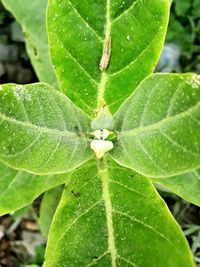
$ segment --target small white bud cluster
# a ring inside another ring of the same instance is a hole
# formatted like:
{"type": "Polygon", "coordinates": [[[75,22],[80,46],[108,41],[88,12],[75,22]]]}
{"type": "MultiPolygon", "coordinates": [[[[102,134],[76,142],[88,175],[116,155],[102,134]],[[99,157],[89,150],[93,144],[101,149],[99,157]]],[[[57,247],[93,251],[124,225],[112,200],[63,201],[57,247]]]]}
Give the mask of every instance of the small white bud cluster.
{"type": "Polygon", "coordinates": [[[112,133],[107,130],[108,129],[105,129],[101,130],[97,130],[92,133],[96,140],[92,140],[91,144],[90,145],[91,149],[93,150],[97,158],[97,159],[101,159],[105,154],[107,152],[113,149],[113,142],[106,140],[109,136],[112,133]]]}

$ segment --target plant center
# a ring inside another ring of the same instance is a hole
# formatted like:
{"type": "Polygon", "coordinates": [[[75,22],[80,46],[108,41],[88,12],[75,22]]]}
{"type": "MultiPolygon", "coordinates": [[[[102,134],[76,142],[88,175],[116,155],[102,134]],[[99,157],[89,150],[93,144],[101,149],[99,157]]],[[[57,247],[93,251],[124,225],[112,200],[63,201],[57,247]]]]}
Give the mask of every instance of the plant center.
{"type": "Polygon", "coordinates": [[[113,133],[106,129],[102,129],[104,130],[95,130],[92,134],[95,139],[91,141],[90,146],[91,148],[94,152],[97,158],[98,159],[102,159],[106,152],[107,152],[113,149],[113,142],[108,140],[106,140],[109,136],[113,134],[113,133]]]}

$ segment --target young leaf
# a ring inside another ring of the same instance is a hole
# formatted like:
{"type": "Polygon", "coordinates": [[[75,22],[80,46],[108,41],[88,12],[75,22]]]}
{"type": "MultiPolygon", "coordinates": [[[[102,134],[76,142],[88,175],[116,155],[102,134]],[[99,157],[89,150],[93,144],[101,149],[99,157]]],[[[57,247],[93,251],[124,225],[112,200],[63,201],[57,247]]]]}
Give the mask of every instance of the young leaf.
{"type": "Polygon", "coordinates": [[[62,194],[63,190],[63,186],[58,186],[56,187],[51,189],[46,192],[45,193],[42,200],[40,208],[39,224],[41,231],[44,236],[48,236],[49,229],[55,212],[60,201],[62,194]]]}
{"type": "Polygon", "coordinates": [[[145,80],[119,110],[115,116],[118,141],[113,150],[112,156],[118,163],[131,168],[149,177],[167,177],[185,173],[200,167],[200,77],[196,75],[192,74],[179,75],[175,74],[156,74],[145,80]]]}
{"type": "Polygon", "coordinates": [[[46,84],[39,83],[25,86],[10,84],[2,86],[0,93],[0,123],[1,127],[0,136],[0,160],[14,168],[27,171],[36,174],[52,174],[68,172],[74,169],[93,156],[93,154],[88,144],[86,134],[90,126],[90,120],[84,113],[77,108],[63,95],[46,84]]]}
{"type": "Polygon", "coordinates": [[[47,248],[45,267],[49,267],[72,266],[77,267],[88,266],[96,266],[103,267],[107,266],[118,267],[132,266],[177,267],[194,267],[189,248],[187,243],[180,228],[173,218],[165,204],[156,191],[150,181],[146,178],[132,171],[119,166],[114,163],[106,163],[105,161],[100,163],[99,170],[94,162],[74,174],[62,197],[61,202],[54,217],[50,232],[47,248]]]}
{"type": "Polygon", "coordinates": [[[158,61],[163,44],[168,22],[170,4],[169,0],[145,0],[141,1],[137,0],[124,1],[96,0],[98,1],[74,0],[63,1],[57,0],[50,0],[48,7],[48,30],[50,45],[51,56],[60,85],[62,91],[68,95],[78,106],[84,109],[87,113],[92,114],[94,109],[99,108],[106,102],[112,112],[116,111],[120,105],[133,91],[142,80],[153,71],[158,61]]]}
{"type": "Polygon", "coordinates": [[[56,175],[46,176],[36,176],[29,173],[14,170],[5,165],[0,162],[0,216],[19,209],[28,205],[32,203],[34,199],[35,199],[45,191],[58,185],[66,183],[69,178],[69,174],[56,175]]]}
{"type": "Polygon", "coordinates": [[[183,198],[184,199],[196,205],[200,206],[200,169],[181,175],[167,178],[160,179],[158,178],[152,178],[152,181],[159,184],[172,191],[183,198]]]}
{"type": "Polygon", "coordinates": [[[34,68],[38,77],[41,82],[45,82],[53,86],[57,86],[57,80],[51,64],[48,45],[48,41],[46,29],[46,22],[45,18],[47,5],[47,0],[40,0],[34,1],[26,0],[20,1],[22,0],[2,0],[3,3],[6,9],[12,13],[16,17],[17,21],[21,24],[24,34],[26,43],[26,48],[34,68]]]}

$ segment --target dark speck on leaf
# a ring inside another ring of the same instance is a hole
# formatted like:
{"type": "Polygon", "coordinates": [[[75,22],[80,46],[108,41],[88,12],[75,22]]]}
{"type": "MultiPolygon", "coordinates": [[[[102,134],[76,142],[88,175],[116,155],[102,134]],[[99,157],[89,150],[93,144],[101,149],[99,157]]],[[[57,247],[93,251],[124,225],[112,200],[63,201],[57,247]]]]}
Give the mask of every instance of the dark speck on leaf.
{"type": "Polygon", "coordinates": [[[33,46],[33,51],[35,56],[37,56],[38,53],[36,47],[33,46]]]}
{"type": "Polygon", "coordinates": [[[78,192],[71,191],[72,194],[76,197],[80,197],[82,195],[80,194],[82,193],[78,192]]]}

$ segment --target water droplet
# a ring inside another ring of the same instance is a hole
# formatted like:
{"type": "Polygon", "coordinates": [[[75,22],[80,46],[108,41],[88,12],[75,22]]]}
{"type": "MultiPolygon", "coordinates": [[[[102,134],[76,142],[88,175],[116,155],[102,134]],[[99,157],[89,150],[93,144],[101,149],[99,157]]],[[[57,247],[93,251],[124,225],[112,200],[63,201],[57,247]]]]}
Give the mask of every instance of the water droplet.
{"type": "Polygon", "coordinates": [[[130,35],[127,35],[127,40],[130,41],[130,35]]]}

